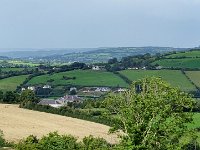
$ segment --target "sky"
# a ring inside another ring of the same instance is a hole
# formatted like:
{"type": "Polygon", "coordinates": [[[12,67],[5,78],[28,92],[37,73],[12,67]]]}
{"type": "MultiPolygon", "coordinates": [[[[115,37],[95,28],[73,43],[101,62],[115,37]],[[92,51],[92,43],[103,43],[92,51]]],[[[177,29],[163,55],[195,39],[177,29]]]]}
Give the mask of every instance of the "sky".
{"type": "Polygon", "coordinates": [[[111,47],[157,46],[184,47],[195,47],[200,45],[200,0],[0,0],[0,48],[78,48],[111,47]]]}

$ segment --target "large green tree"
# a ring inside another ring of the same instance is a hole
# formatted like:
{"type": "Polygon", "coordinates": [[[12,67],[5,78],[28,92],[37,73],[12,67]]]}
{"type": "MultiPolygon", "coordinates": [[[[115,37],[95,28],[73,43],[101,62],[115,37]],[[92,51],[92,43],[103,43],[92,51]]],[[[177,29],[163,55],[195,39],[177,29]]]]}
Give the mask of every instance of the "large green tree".
{"type": "Polygon", "coordinates": [[[112,94],[107,97],[105,101],[106,106],[109,111],[109,116],[115,116],[115,122],[113,125],[112,131],[123,131],[121,144],[121,148],[126,149],[134,150],[147,149],[156,150],[163,149],[161,150],[170,149],[181,149],[182,146],[181,139],[185,136],[191,133],[187,127],[187,123],[192,122],[192,115],[191,111],[195,103],[189,94],[182,92],[178,88],[173,88],[167,83],[159,78],[145,78],[133,83],[130,89],[124,93],[116,94],[112,94]]]}

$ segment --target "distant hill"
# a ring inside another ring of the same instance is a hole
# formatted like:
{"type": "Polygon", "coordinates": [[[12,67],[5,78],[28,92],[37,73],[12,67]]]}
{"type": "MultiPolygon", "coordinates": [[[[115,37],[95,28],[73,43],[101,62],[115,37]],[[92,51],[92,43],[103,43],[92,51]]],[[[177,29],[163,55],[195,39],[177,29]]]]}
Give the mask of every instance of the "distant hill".
{"type": "Polygon", "coordinates": [[[89,50],[84,52],[74,53],[69,53],[62,55],[55,55],[47,56],[39,59],[47,60],[48,61],[53,60],[63,62],[73,62],[77,61],[87,63],[91,63],[106,62],[110,59],[115,57],[119,59],[120,59],[123,57],[137,55],[148,53],[152,54],[169,52],[172,51],[180,51],[187,50],[186,48],[182,48],[164,47],[115,47],[111,48],[100,48],[92,50],[92,49],[89,50]]]}
{"type": "Polygon", "coordinates": [[[57,49],[25,49],[19,50],[21,49],[7,50],[9,51],[1,50],[0,52],[0,56],[7,56],[13,58],[17,58],[29,60],[42,61],[50,61],[66,63],[78,61],[78,62],[91,63],[106,62],[110,59],[115,57],[119,59],[123,57],[137,55],[148,53],[153,54],[160,53],[164,53],[174,51],[182,51],[187,50],[187,48],[183,48],[163,47],[108,47],[106,48],[87,48],[57,49]]]}

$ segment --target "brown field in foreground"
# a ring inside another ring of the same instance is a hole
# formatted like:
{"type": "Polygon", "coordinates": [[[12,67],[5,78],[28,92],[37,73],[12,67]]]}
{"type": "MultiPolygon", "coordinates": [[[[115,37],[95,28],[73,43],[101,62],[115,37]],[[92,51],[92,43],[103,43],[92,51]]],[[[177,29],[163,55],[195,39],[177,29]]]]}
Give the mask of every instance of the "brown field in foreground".
{"type": "Polygon", "coordinates": [[[15,141],[15,142],[30,135],[35,135],[39,137],[40,137],[49,133],[50,132],[57,131],[61,134],[70,134],[80,139],[81,139],[86,136],[92,135],[96,137],[101,137],[105,139],[109,142],[112,143],[116,143],[118,140],[116,135],[108,135],[108,133],[109,127],[101,124],[91,122],[73,118],[62,116],[46,113],[28,110],[20,108],[16,105],[0,104],[0,130],[2,130],[5,136],[5,139],[9,141],[15,141]]]}

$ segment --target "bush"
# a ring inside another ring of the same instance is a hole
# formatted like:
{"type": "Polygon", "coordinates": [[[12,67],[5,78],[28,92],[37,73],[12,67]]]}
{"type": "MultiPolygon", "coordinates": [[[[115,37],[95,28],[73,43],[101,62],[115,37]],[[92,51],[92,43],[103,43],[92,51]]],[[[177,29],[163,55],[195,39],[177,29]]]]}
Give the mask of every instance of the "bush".
{"type": "Polygon", "coordinates": [[[52,132],[54,133],[50,133],[46,136],[43,136],[40,140],[36,137],[32,135],[21,141],[17,144],[15,145],[15,149],[18,150],[107,150],[111,149],[111,145],[107,143],[104,139],[100,138],[94,138],[93,136],[85,137],[82,142],[77,142],[77,139],[74,137],[70,135],[60,135],[56,132],[52,132]]]}
{"type": "Polygon", "coordinates": [[[0,148],[5,146],[6,144],[6,142],[4,138],[3,137],[3,133],[0,129],[0,148]]]}

